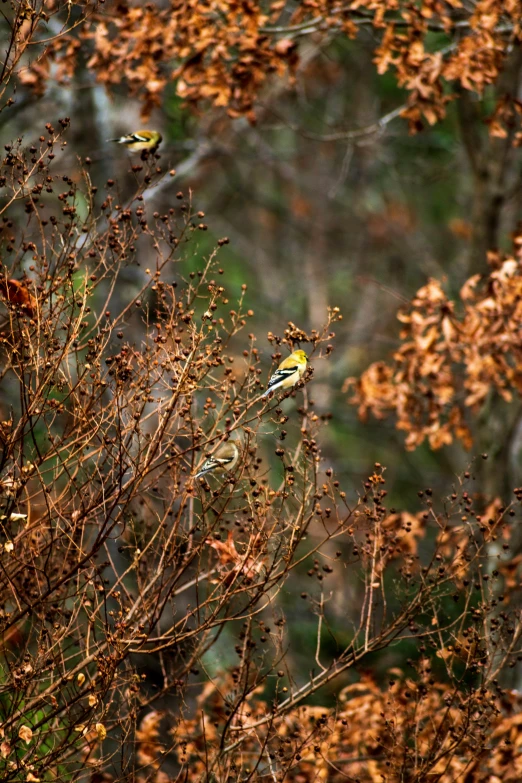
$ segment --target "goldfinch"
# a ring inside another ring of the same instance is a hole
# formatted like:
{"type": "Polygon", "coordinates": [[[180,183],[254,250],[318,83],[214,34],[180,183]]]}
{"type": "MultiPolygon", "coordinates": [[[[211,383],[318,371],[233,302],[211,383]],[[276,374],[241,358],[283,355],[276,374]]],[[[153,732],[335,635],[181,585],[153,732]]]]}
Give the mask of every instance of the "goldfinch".
{"type": "Polygon", "coordinates": [[[146,150],[149,151],[155,151],[158,147],[162,140],[162,136],[158,131],[144,130],[138,130],[138,131],[116,138],[106,140],[108,141],[123,144],[131,151],[138,152],[146,150]]]}
{"type": "Polygon", "coordinates": [[[307,354],[302,350],[296,350],[281,362],[278,368],[269,379],[266,391],[260,396],[264,397],[280,388],[285,389],[291,388],[297,384],[302,377],[307,367],[307,354]]]}
{"type": "Polygon", "coordinates": [[[193,477],[198,478],[209,472],[216,470],[224,471],[222,470],[230,471],[234,468],[239,457],[239,451],[236,445],[233,441],[229,440],[219,446],[213,454],[209,456],[201,468],[193,477]]]}

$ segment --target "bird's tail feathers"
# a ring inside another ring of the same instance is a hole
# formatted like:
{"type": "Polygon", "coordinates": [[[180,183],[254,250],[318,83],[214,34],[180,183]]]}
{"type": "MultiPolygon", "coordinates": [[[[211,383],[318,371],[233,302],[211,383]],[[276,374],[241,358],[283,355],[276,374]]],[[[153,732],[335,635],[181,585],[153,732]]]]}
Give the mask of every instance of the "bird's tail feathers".
{"type": "Polygon", "coordinates": [[[269,394],[276,391],[280,388],[281,388],[284,380],[284,378],[279,380],[275,383],[269,386],[261,396],[261,397],[265,397],[269,394]]]}

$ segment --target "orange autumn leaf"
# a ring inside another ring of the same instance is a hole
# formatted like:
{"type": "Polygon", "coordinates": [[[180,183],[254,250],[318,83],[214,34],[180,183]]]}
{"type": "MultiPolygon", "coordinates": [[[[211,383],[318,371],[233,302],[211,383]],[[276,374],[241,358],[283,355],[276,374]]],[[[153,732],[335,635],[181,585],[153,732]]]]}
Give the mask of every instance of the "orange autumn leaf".
{"type": "Polygon", "coordinates": [[[260,548],[260,539],[258,535],[254,535],[249,544],[246,554],[242,555],[237,551],[233,537],[233,532],[229,530],[226,541],[214,540],[207,540],[207,544],[218,553],[220,570],[224,572],[225,584],[228,584],[238,576],[242,576],[248,580],[251,580],[262,571],[264,563],[264,559],[261,555],[260,548]],[[229,564],[234,567],[228,568],[229,564]]]}
{"type": "Polygon", "coordinates": [[[10,303],[19,307],[30,317],[35,317],[37,310],[37,302],[35,298],[24,284],[17,280],[11,279],[0,278],[0,292],[6,299],[10,303]]]}
{"type": "Polygon", "coordinates": [[[236,549],[232,531],[229,530],[226,541],[212,540],[207,541],[208,545],[218,553],[220,565],[226,565],[230,563],[237,563],[242,559],[236,549]]]}

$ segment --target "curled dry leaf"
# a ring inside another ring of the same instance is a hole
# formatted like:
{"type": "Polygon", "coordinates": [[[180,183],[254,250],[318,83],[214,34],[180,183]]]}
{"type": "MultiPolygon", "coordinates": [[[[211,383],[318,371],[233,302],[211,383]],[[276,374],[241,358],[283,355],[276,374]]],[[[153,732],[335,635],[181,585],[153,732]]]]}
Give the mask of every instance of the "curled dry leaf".
{"type": "Polygon", "coordinates": [[[99,740],[102,741],[106,738],[107,734],[106,728],[105,728],[104,724],[100,723],[96,723],[95,727],[97,735],[99,740]]]}
{"type": "Polygon", "coordinates": [[[32,729],[26,725],[22,725],[19,729],[18,734],[19,738],[26,742],[28,744],[32,740],[33,734],[32,729]]]}

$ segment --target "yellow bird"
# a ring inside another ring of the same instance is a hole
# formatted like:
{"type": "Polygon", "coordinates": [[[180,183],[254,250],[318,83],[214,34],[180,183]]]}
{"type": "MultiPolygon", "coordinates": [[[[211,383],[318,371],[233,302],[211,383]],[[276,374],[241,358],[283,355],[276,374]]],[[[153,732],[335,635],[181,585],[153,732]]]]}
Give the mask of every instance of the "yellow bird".
{"type": "Polygon", "coordinates": [[[234,468],[239,457],[239,451],[236,445],[233,441],[229,440],[219,446],[213,454],[209,456],[201,468],[193,477],[198,478],[209,472],[216,470],[224,471],[222,470],[230,471],[234,468]]]}
{"type": "Polygon", "coordinates": [[[148,151],[156,151],[162,140],[162,136],[158,131],[144,130],[138,130],[138,131],[116,138],[106,140],[108,141],[123,144],[131,151],[136,152],[147,150],[148,151]]]}
{"type": "Polygon", "coordinates": [[[291,388],[297,384],[302,377],[307,367],[307,354],[302,350],[296,350],[281,362],[278,368],[269,379],[266,391],[261,395],[264,397],[280,388],[285,389],[291,388]]]}

